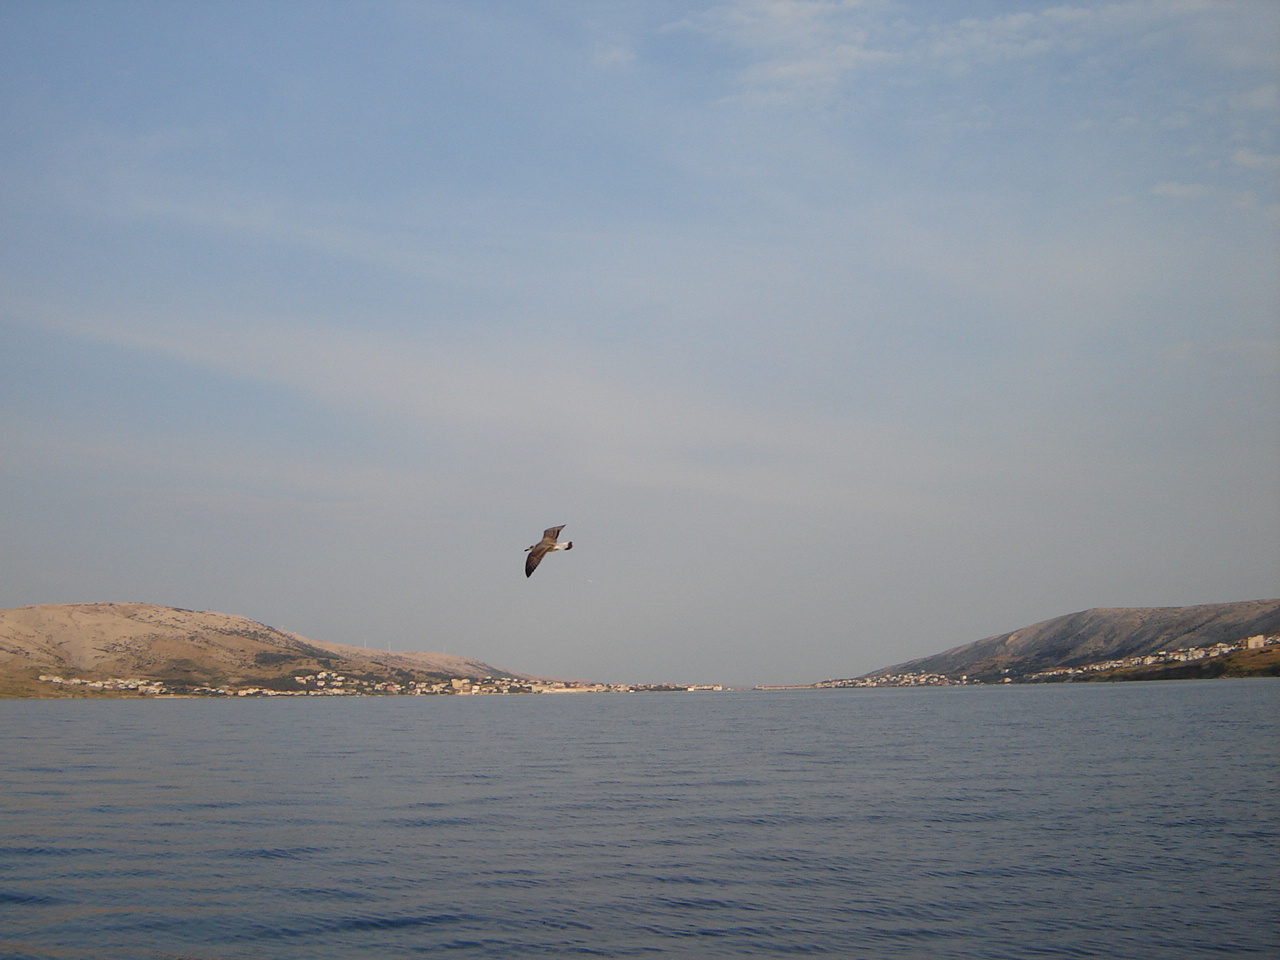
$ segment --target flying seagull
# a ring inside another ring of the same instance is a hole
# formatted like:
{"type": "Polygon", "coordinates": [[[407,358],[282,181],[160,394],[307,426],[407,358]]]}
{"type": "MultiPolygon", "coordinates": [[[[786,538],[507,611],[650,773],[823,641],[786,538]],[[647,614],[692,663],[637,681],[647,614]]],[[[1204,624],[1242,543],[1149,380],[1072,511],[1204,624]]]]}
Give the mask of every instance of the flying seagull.
{"type": "Polygon", "coordinates": [[[545,530],[542,540],[526,549],[529,554],[525,567],[526,577],[530,577],[541,561],[544,555],[551,551],[572,549],[573,545],[572,541],[564,543],[558,543],[557,538],[564,525],[560,525],[545,530]]]}

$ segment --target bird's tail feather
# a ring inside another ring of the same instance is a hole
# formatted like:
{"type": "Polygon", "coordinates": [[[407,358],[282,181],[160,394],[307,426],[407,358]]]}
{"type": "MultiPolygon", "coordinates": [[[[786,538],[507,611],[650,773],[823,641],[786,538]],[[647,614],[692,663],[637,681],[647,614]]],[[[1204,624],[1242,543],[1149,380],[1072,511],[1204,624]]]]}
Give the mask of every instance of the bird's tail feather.
{"type": "Polygon", "coordinates": [[[572,549],[573,545],[572,541],[568,541],[570,542],[567,542],[564,548],[565,549],[567,550],[572,549]]]}

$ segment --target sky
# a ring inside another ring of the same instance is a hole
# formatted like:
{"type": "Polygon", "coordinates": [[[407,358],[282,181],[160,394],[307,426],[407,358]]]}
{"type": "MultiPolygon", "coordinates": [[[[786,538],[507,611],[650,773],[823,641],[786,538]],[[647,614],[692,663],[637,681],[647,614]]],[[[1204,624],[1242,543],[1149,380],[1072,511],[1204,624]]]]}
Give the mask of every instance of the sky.
{"type": "Polygon", "coordinates": [[[726,0],[278,0],[271,2],[6,0],[0,19],[0,604],[144,602],[238,614],[318,640],[472,656],[514,672],[618,682],[786,684],[852,676],[1085,608],[1225,602],[1280,597],[1280,4],[1264,0],[726,0]],[[550,555],[526,580],[523,549],[559,523],[575,549],[550,555]]]}

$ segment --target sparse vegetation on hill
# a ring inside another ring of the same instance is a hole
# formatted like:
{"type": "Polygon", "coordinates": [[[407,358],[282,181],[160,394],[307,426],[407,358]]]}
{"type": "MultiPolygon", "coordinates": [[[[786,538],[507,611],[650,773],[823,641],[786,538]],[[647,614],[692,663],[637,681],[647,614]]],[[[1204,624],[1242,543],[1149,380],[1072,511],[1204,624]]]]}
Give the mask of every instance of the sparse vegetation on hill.
{"type": "MultiPolygon", "coordinates": [[[[932,674],[955,680],[962,677],[981,682],[1021,681],[1063,668],[1075,668],[1187,648],[1201,648],[1220,643],[1233,645],[1255,635],[1272,636],[1280,633],[1280,599],[1178,607],[1140,608],[1099,608],[1066,615],[867,674],[865,680],[896,675],[932,674]]],[[[1182,676],[1257,675],[1270,669],[1268,657],[1246,655],[1254,651],[1239,651],[1240,656],[1220,663],[1215,660],[1195,663],[1133,664],[1110,671],[1089,671],[1088,679],[1172,678],[1182,676]]]]}
{"type": "Polygon", "coordinates": [[[393,653],[315,641],[238,616],[135,603],[101,603],[34,606],[0,611],[0,696],[34,696],[137,695],[136,689],[41,682],[40,675],[96,682],[128,678],[159,682],[170,692],[250,686],[280,692],[298,690],[296,677],[334,672],[362,681],[371,689],[379,685],[440,684],[454,678],[479,679],[490,676],[510,676],[511,672],[469,658],[430,653],[393,653]]]}

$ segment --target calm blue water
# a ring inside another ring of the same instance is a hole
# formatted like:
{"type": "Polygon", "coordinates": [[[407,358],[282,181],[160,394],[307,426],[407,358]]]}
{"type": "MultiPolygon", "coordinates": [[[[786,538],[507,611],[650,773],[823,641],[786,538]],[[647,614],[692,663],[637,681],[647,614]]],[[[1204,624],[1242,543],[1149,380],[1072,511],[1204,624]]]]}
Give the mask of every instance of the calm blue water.
{"type": "Polygon", "coordinates": [[[815,692],[219,701],[0,701],[0,957],[240,960],[247,958],[568,957],[572,956],[930,958],[1186,958],[1280,956],[1277,910],[1280,680],[815,692]]]}

